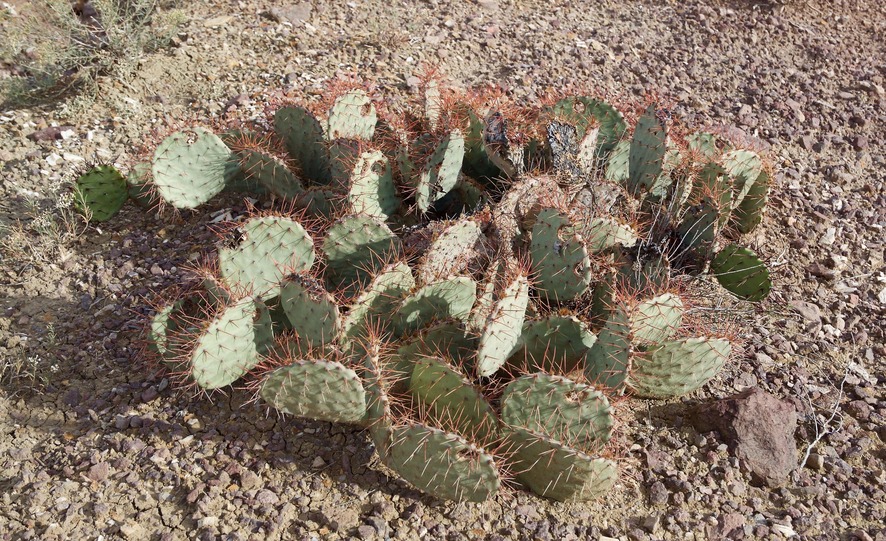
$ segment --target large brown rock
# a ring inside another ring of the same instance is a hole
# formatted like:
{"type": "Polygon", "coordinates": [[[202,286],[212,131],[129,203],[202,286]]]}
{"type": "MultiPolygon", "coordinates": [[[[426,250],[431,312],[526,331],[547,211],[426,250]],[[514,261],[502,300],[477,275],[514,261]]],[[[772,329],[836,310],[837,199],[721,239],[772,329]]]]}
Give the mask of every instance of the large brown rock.
{"type": "Polygon", "coordinates": [[[797,466],[797,448],[794,436],[797,425],[797,414],[794,405],[778,398],[756,386],[729,398],[701,405],[694,411],[693,424],[702,432],[717,430],[728,443],[733,453],[750,473],[755,484],[778,486],[784,483],[788,476],[797,466]]]}

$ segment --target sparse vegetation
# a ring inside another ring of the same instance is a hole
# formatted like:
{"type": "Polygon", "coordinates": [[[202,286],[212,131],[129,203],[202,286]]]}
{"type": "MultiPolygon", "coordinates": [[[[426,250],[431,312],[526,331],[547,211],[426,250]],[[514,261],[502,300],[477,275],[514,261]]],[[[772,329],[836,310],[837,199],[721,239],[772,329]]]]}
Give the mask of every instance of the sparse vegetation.
{"type": "Polygon", "coordinates": [[[136,66],[139,58],[146,52],[165,46],[182,20],[182,14],[175,9],[176,0],[96,0],[72,4],[67,0],[38,0],[24,5],[19,13],[12,5],[4,4],[3,21],[5,37],[0,48],[0,60],[10,68],[12,76],[0,84],[0,97],[7,106],[24,105],[56,98],[72,91],[96,91],[99,77],[110,75],[124,76],[136,66]]]}

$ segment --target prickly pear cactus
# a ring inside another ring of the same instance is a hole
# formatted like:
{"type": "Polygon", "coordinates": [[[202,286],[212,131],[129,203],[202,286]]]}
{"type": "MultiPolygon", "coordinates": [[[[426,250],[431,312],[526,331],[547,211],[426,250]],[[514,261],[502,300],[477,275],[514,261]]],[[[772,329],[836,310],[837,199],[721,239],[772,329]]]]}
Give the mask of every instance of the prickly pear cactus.
{"type": "MultiPolygon", "coordinates": [[[[617,478],[616,453],[608,448],[616,413],[608,398],[620,394],[665,399],[694,392],[716,376],[736,350],[723,323],[692,307],[701,298],[698,280],[714,280],[740,299],[762,301],[773,285],[760,257],[735,241],[761,224],[773,172],[763,156],[707,133],[673,135],[653,104],[623,116],[613,105],[591,97],[567,97],[546,108],[473,106],[432,82],[406,121],[383,114],[376,98],[357,88],[331,97],[326,117],[297,106],[283,107],[243,145],[229,132],[223,139],[203,129],[177,133],[162,141],[140,186],[177,209],[198,207],[226,187],[245,191],[279,210],[240,215],[208,258],[212,263],[179,296],[160,303],[147,331],[154,353],[199,387],[210,391],[241,381],[269,405],[287,414],[366,427],[382,461],[415,487],[445,500],[480,501],[491,498],[508,478],[541,496],[563,501],[583,501],[610,493],[617,478]]],[[[100,217],[109,218],[128,196],[122,175],[81,178],[82,200],[100,217]]]]}

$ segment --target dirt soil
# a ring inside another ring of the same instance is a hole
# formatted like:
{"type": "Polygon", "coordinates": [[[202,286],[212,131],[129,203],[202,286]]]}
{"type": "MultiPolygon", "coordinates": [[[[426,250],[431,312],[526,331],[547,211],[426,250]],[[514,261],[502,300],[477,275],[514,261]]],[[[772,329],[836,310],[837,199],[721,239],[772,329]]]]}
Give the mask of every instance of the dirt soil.
{"type": "Polygon", "coordinates": [[[321,1],[282,5],[263,0],[192,2],[185,7],[188,19],[171,48],[142,58],[134,77],[103,80],[100,95],[0,113],[0,223],[4,226],[0,282],[0,357],[4,365],[0,401],[0,539],[63,539],[488,539],[886,539],[886,268],[884,262],[886,211],[886,13],[880,0],[798,0],[783,6],[760,0],[687,0],[570,2],[525,0],[321,1]],[[696,126],[728,125],[767,146],[778,169],[777,188],[761,233],[750,242],[772,268],[775,287],[770,299],[747,310],[746,351],[706,388],[681,401],[637,401],[623,413],[625,449],[620,481],[612,494],[590,504],[556,504],[522,492],[504,494],[485,504],[443,504],[410,488],[379,464],[364,433],[335,425],[278,417],[240,390],[212,397],[190,395],[139,359],[138,338],[150,308],[143,299],[182,279],[182,269],[212,245],[212,218],[244,209],[241,200],[222,201],[180,216],[158,216],[129,205],[111,222],[80,229],[57,202],[76,172],[98,159],[129,167],[159,133],[190,119],[258,118],[283,98],[314,99],[329,78],[354,75],[396,100],[415,92],[416,75],[426,65],[438,66],[449,84],[461,88],[498,84],[525,101],[576,83],[619,98],[661,95],[677,119],[696,126]],[[726,397],[754,385],[793,402],[799,411],[798,463],[818,430],[834,430],[817,444],[809,461],[779,487],[756,486],[716,432],[697,433],[687,418],[692,403],[726,397]],[[58,140],[34,141],[25,136],[52,125],[64,127],[58,140]]]}

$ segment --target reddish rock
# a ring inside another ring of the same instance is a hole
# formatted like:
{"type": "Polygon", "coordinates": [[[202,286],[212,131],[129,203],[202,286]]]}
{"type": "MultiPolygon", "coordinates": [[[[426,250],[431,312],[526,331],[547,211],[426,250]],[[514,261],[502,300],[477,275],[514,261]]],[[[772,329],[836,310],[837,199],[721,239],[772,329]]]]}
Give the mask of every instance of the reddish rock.
{"type": "Polygon", "coordinates": [[[797,426],[797,415],[795,407],[790,402],[778,399],[757,386],[727,399],[700,405],[693,416],[693,423],[700,432],[715,430],[728,442],[733,453],[750,473],[755,483],[776,486],[783,484],[787,477],[797,466],[797,448],[794,436],[797,426]]]}

